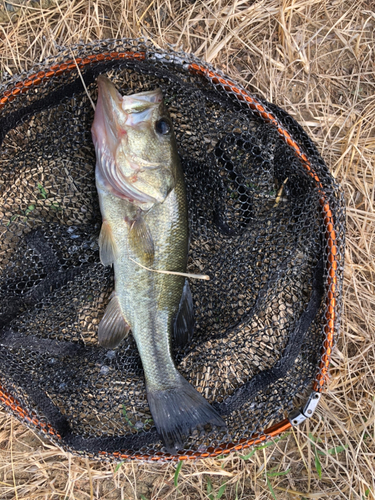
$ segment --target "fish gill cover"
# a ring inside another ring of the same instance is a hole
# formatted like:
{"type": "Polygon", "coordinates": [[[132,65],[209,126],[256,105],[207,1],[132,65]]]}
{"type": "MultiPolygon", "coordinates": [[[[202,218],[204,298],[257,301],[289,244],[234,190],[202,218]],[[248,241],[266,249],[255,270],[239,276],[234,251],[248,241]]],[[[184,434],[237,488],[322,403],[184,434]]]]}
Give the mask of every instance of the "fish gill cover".
{"type": "Polygon", "coordinates": [[[302,412],[311,395],[319,395],[326,381],[331,351],[339,326],[344,257],[345,217],[343,194],[305,131],[285,111],[250,94],[221,73],[189,55],[162,51],[141,40],[114,40],[70,48],[0,86],[0,401],[16,416],[71,452],[117,460],[121,458],[166,459],[209,456],[245,447],[280,432],[309,415],[302,412]],[[140,357],[132,334],[113,350],[98,345],[98,328],[114,287],[113,270],[100,264],[98,243],[101,221],[95,178],[95,153],[90,131],[95,113],[82,83],[81,76],[93,101],[97,101],[97,75],[106,74],[124,96],[160,88],[172,120],[187,191],[190,244],[187,273],[210,275],[210,281],[190,280],[195,316],[195,333],[187,346],[171,345],[177,369],[223,418],[227,427],[206,427],[194,430],[175,457],[167,453],[150,414],[140,357]]]}

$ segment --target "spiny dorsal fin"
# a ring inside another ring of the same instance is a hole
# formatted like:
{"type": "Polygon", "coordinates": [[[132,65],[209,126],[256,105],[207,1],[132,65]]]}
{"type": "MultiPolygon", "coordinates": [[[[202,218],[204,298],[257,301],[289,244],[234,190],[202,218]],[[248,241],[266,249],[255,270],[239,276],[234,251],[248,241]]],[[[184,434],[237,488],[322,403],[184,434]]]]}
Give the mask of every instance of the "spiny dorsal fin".
{"type": "Polygon", "coordinates": [[[117,256],[117,249],[110,224],[104,220],[102,224],[99,239],[100,257],[101,263],[105,266],[113,264],[117,256]]]}
{"type": "Polygon", "coordinates": [[[183,347],[191,341],[193,335],[194,325],[194,318],[193,301],[192,297],[189,283],[186,278],[180,302],[178,311],[174,322],[173,329],[173,333],[176,346],[183,347]]]}
{"type": "Polygon", "coordinates": [[[154,244],[151,233],[147,225],[142,216],[143,215],[138,215],[131,225],[129,233],[129,241],[131,248],[135,254],[139,257],[142,262],[147,265],[152,264],[154,259],[154,244]]]}
{"type": "Polygon", "coordinates": [[[120,306],[119,300],[116,294],[112,294],[112,298],[107,306],[105,313],[98,327],[98,340],[100,345],[107,348],[116,348],[122,340],[126,337],[130,330],[130,326],[125,319],[120,306]]]}

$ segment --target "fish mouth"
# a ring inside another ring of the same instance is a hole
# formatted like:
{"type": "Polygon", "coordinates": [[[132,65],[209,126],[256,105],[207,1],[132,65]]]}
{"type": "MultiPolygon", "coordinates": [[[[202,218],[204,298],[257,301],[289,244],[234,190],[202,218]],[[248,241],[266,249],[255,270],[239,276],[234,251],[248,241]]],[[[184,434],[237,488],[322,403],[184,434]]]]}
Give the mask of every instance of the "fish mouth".
{"type": "Polygon", "coordinates": [[[125,96],[122,97],[122,108],[124,112],[129,113],[139,113],[144,111],[148,109],[158,107],[163,100],[162,91],[159,88],[151,91],[146,91],[135,95],[125,96]]]}
{"type": "Polygon", "coordinates": [[[121,124],[122,126],[124,122],[124,117],[121,111],[122,97],[112,82],[108,78],[103,75],[99,75],[97,79],[98,91],[98,97],[93,125],[93,129],[99,128],[103,128],[106,123],[114,138],[117,136],[116,132],[121,124]]]}
{"type": "Polygon", "coordinates": [[[163,101],[163,96],[160,88],[151,91],[147,91],[127,96],[122,96],[118,91],[114,84],[104,75],[99,75],[97,79],[98,89],[98,101],[97,106],[102,106],[103,110],[103,117],[114,130],[118,136],[122,136],[120,128],[124,126],[133,126],[150,118],[152,110],[160,106],[163,101]]]}
{"type": "Polygon", "coordinates": [[[127,96],[122,96],[118,91],[114,84],[104,75],[99,75],[97,79],[98,89],[98,98],[92,130],[93,134],[97,135],[99,139],[107,137],[110,141],[110,146],[116,146],[115,141],[119,139],[126,134],[125,126],[131,127],[136,125],[151,118],[152,111],[163,103],[163,96],[160,88],[150,91],[146,91],[138,94],[127,96]]]}
{"type": "Polygon", "coordinates": [[[162,93],[160,89],[141,93],[129,96],[123,96],[122,101],[122,109],[127,115],[125,125],[129,127],[135,127],[142,122],[149,121],[151,120],[153,110],[159,107],[163,101],[162,93]]]}
{"type": "MultiPolygon", "coordinates": [[[[118,91],[115,85],[104,75],[99,75],[97,79],[98,89],[98,97],[92,130],[92,134],[97,156],[97,164],[100,176],[110,190],[115,196],[141,203],[155,203],[157,199],[138,190],[133,184],[133,178],[125,176],[116,168],[115,153],[119,142],[127,134],[126,127],[136,127],[142,122],[151,120],[153,110],[163,104],[163,96],[160,88],[128,96],[122,96],[118,91]]],[[[135,177],[143,167],[152,170],[160,167],[160,165],[131,155],[130,162],[138,166],[134,171],[135,177]]]]}

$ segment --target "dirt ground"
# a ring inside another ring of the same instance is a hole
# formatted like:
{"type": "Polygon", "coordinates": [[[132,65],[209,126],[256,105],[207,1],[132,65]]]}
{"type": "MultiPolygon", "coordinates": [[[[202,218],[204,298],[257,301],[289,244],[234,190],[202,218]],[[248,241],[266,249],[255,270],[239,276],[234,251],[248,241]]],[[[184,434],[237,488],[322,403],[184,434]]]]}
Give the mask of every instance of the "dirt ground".
{"type": "Polygon", "coordinates": [[[361,0],[357,2],[313,0],[146,0],[72,0],[5,1],[0,0],[0,82],[31,67],[34,63],[58,52],[61,47],[80,42],[87,43],[97,39],[147,36],[158,46],[191,52],[223,71],[250,91],[283,108],[299,122],[314,141],[333,175],[344,188],[347,206],[347,234],[343,317],[340,335],[332,357],[329,385],[313,418],[277,439],[270,446],[258,447],[246,455],[234,454],[221,458],[185,463],[176,470],[176,464],[123,463],[116,471],[116,466],[73,456],[42,439],[4,411],[0,411],[0,498],[5,500],[164,499],[326,499],[375,500],[375,227],[375,4],[373,0],[361,0]]]}

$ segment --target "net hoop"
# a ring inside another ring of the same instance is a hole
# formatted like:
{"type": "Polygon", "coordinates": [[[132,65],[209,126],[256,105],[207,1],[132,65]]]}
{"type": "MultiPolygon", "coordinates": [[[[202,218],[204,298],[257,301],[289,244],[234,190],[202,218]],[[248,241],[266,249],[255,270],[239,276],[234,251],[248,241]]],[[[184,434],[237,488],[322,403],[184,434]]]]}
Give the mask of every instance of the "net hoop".
{"type": "MultiPolygon", "coordinates": [[[[291,148],[315,183],[319,193],[326,239],[325,269],[328,277],[326,283],[327,291],[325,336],[319,365],[313,390],[319,393],[323,391],[328,379],[328,372],[334,340],[337,316],[338,271],[339,265],[337,258],[336,232],[334,217],[322,184],[307,155],[293,138],[283,123],[270,111],[262,100],[250,94],[242,87],[206,63],[189,62],[189,56],[174,53],[173,57],[166,53],[163,64],[180,64],[193,75],[197,75],[216,86],[221,86],[224,91],[233,94],[271,127],[275,128],[282,139],[291,148]]],[[[7,85],[0,94],[0,112],[10,103],[16,101],[18,97],[24,93],[32,91],[52,78],[73,71],[104,62],[111,62],[124,60],[145,61],[147,57],[146,51],[106,51],[101,53],[95,53],[83,58],[70,59],[59,64],[55,64],[43,71],[32,72],[13,85],[7,85]]],[[[113,460],[121,460],[130,459],[154,461],[173,461],[212,457],[248,448],[275,437],[293,427],[291,421],[287,418],[265,430],[262,435],[255,435],[248,439],[244,439],[238,444],[226,443],[215,449],[209,447],[205,453],[196,452],[174,455],[158,452],[146,455],[123,452],[97,452],[102,458],[113,460]]],[[[61,442],[62,438],[58,431],[48,424],[39,421],[36,414],[28,413],[14,397],[5,388],[0,386],[0,401],[20,420],[33,429],[40,430],[57,444],[61,442]]],[[[158,60],[162,59],[158,53],[158,60]]]]}

